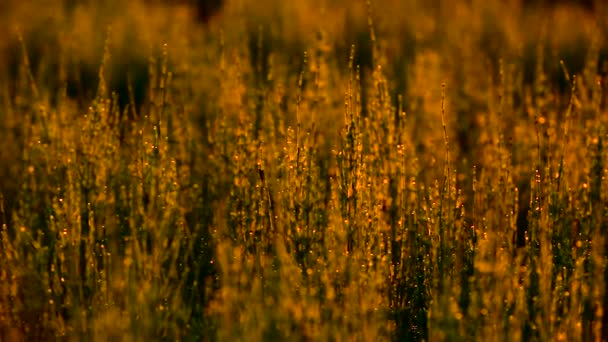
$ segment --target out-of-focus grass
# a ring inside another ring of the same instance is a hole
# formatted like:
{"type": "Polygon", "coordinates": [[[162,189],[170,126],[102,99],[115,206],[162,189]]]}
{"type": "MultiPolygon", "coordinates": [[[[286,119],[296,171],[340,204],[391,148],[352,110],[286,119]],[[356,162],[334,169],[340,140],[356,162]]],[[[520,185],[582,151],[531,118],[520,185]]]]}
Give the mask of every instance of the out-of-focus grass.
{"type": "Polygon", "coordinates": [[[134,340],[145,339],[190,340],[600,340],[608,338],[606,275],[606,90],[606,9],[598,2],[592,11],[572,3],[540,6],[516,1],[403,1],[345,2],[229,1],[207,22],[199,22],[193,5],[157,2],[5,1],[0,8],[0,117],[0,224],[0,335],[2,339],[134,340]]]}

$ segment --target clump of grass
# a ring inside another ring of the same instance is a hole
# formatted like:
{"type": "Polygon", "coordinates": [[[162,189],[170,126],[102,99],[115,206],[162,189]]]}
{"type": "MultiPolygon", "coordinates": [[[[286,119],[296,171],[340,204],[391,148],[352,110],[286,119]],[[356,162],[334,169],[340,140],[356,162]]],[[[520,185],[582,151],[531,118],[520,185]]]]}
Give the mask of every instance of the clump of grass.
{"type": "MultiPolygon", "coordinates": [[[[355,5],[347,11],[319,4],[270,3],[273,12],[289,14],[276,24],[251,3],[227,4],[221,17],[201,25],[186,21],[167,27],[165,17],[140,3],[129,5],[123,18],[109,5],[93,36],[106,36],[88,46],[74,47],[69,42],[88,33],[68,34],[68,23],[48,31],[59,52],[44,51],[25,29],[5,55],[14,70],[0,75],[0,129],[6,138],[0,161],[11,166],[0,171],[15,181],[0,181],[0,336],[5,339],[77,339],[142,338],[178,340],[445,340],[449,339],[570,340],[605,339],[608,330],[605,247],[606,114],[601,35],[584,29],[563,39],[544,35],[524,36],[517,25],[542,17],[538,11],[504,3],[426,5],[415,0],[401,4],[381,0],[355,5]],[[93,85],[83,78],[80,91],[67,76],[83,62],[95,66],[93,85]],[[386,17],[384,7],[419,10],[409,23],[386,17]],[[462,32],[463,41],[457,45],[448,32],[462,32]],[[348,28],[324,20],[333,15],[348,28]],[[150,38],[126,34],[126,26],[150,38]],[[142,54],[127,45],[148,45],[142,54]],[[128,26],[129,19],[149,27],[128,26]]],[[[75,6],[53,20],[85,21],[91,16],[84,6],[75,6]]],[[[563,23],[572,19],[558,9],[546,22],[563,23]]],[[[185,8],[165,6],[178,17],[185,8]]],[[[572,13],[590,20],[584,11],[572,13]]]]}

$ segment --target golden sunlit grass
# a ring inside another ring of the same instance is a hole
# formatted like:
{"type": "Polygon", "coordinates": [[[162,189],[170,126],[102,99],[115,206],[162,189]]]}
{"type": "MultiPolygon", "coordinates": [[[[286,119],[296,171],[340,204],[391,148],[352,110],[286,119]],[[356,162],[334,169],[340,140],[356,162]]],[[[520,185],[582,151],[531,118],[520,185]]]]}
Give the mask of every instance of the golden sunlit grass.
{"type": "Polygon", "coordinates": [[[574,4],[525,5],[523,1],[360,1],[356,3],[315,1],[229,1],[207,22],[199,22],[191,5],[148,2],[38,1],[8,1],[0,10],[0,118],[0,336],[1,340],[394,340],[605,340],[608,334],[606,162],[606,12],[599,2],[592,12],[574,4]]]}

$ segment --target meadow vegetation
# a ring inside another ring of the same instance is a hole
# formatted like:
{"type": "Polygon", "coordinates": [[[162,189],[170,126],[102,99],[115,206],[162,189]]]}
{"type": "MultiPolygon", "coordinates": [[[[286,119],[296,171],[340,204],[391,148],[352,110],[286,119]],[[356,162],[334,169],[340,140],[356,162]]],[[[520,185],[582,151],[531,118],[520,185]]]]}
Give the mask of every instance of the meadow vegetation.
{"type": "Polygon", "coordinates": [[[607,55],[608,11],[597,1],[595,7],[572,2],[527,4],[516,0],[429,1],[425,0],[322,1],[226,0],[220,11],[202,21],[188,3],[170,4],[159,1],[2,1],[0,5],[0,155],[0,340],[177,340],[192,341],[357,340],[599,341],[608,339],[608,250],[607,55]]]}

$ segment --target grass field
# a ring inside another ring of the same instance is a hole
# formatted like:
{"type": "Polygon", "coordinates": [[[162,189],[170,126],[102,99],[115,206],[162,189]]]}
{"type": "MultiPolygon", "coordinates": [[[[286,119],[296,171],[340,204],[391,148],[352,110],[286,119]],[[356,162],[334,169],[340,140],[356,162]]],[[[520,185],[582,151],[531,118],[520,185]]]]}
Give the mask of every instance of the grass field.
{"type": "Polygon", "coordinates": [[[599,341],[608,339],[608,121],[608,8],[598,1],[593,7],[572,1],[530,3],[516,0],[227,1],[203,22],[190,5],[150,1],[3,1],[0,5],[0,323],[0,340],[171,341],[379,341],[599,341]]]}

